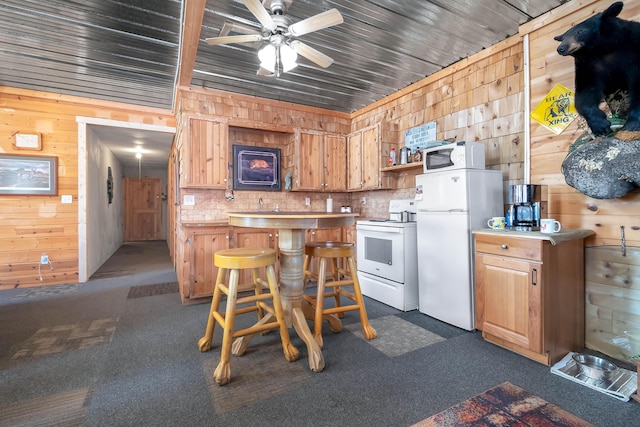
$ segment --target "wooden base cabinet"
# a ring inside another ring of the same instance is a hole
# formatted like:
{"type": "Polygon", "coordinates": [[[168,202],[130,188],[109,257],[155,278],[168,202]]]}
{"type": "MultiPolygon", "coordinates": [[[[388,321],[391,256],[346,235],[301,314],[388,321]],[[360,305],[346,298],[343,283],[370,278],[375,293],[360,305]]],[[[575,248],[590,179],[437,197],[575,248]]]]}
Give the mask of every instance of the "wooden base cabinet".
{"type": "Polygon", "coordinates": [[[475,304],[476,328],[482,331],[483,337],[487,340],[549,366],[559,361],[570,351],[580,351],[584,348],[585,320],[584,247],[583,239],[563,240],[554,244],[546,238],[515,237],[501,234],[476,232],[474,236],[475,246],[475,304]]]}

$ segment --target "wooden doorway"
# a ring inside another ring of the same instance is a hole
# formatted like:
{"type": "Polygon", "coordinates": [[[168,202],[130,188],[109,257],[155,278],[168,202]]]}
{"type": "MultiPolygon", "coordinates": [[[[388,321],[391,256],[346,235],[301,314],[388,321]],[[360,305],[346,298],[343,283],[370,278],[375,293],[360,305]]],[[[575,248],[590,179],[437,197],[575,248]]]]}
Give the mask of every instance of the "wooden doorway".
{"type": "Polygon", "coordinates": [[[158,178],[128,178],[124,177],[124,242],[144,240],[162,240],[162,181],[158,178]]]}

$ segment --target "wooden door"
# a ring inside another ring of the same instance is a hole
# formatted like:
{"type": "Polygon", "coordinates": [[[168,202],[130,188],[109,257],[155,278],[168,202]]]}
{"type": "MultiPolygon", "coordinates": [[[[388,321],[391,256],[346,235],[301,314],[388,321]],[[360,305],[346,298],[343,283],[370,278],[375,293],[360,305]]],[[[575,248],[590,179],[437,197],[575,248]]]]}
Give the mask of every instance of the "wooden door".
{"type": "Polygon", "coordinates": [[[162,240],[162,183],[160,178],[124,178],[124,241],[149,240],[162,240]]]}
{"type": "Polygon", "coordinates": [[[188,122],[187,142],[184,146],[184,158],[182,162],[180,171],[181,187],[190,188],[227,189],[227,181],[229,156],[228,137],[228,122],[201,118],[189,117],[188,122]]]}
{"type": "Polygon", "coordinates": [[[323,134],[319,132],[297,130],[295,138],[295,152],[297,175],[295,179],[295,190],[307,190],[314,191],[323,190],[324,186],[323,159],[322,155],[323,151],[323,134]]]}
{"type": "Polygon", "coordinates": [[[362,139],[362,180],[363,184],[362,189],[376,189],[380,187],[380,182],[379,178],[380,174],[380,127],[378,124],[363,130],[362,139]]]}
{"type": "Polygon", "coordinates": [[[338,191],[342,192],[346,190],[347,186],[347,161],[346,140],[345,136],[326,134],[324,137],[324,180],[325,182],[324,191],[338,191]]]}
{"type": "Polygon", "coordinates": [[[482,293],[478,302],[483,311],[480,317],[482,331],[519,346],[537,353],[542,353],[542,284],[540,280],[542,276],[541,265],[523,260],[483,254],[477,254],[476,267],[476,279],[478,288],[482,293]]]}
{"type": "Polygon", "coordinates": [[[361,190],[363,185],[362,172],[362,132],[356,132],[349,135],[347,139],[348,162],[347,187],[348,190],[355,191],[361,190]]]}

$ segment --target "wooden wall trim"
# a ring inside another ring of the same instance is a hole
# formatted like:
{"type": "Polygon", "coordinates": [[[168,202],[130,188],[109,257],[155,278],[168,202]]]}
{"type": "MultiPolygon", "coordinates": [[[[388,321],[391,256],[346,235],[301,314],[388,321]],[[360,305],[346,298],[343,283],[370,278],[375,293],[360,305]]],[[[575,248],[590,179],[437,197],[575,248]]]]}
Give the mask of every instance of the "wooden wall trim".
{"type": "Polygon", "coordinates": [[[127,104],[110,101],[106,101],[90,98],[85,98],[68,95],[24,89],[15,88],[4,86],[0,86],[0,94],[19,96],[26,96],[46,100],[66,102],[72,104],[91,105],[92,107],[113,109],[144,114],[156,114],[167,117],[161,117],[164,119],[170,118],[171,120],[175,121],[173,114],[170,110],[152,107],[127,104]]]}
{"type": "Polygon", "coordinates": [[[350,120],[351,118],[351,114],[342,112],[296,104],[288,102],[274,100],[247,95],[222,91],[214,89],[182,86],[179,86],[177,90],[186,92],[199,93],[208,96],[218,97],[232,101],[239,102],[250,102],[267,104],[275,108],[285,108],[307,113],[316,114],[350,120]]]}

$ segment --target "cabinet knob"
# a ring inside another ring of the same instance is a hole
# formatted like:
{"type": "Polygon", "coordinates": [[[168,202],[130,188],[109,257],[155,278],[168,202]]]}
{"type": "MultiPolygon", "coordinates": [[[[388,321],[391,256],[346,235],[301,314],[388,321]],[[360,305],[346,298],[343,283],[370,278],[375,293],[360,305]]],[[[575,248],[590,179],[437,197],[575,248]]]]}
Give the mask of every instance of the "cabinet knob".
{"type": "Polygon", "coordinates": [[[507,244],[503,244],[502,243],[501,248],[506,250],[507,248],[508,250],[508,246],[507,244]]]}

